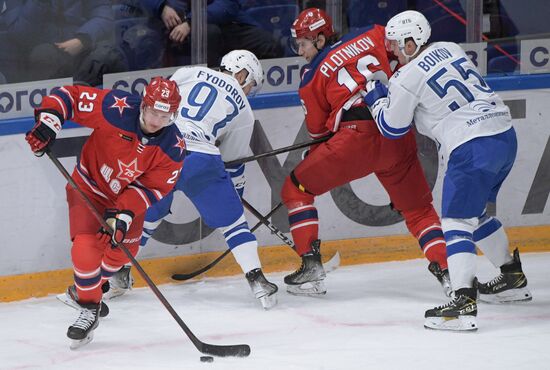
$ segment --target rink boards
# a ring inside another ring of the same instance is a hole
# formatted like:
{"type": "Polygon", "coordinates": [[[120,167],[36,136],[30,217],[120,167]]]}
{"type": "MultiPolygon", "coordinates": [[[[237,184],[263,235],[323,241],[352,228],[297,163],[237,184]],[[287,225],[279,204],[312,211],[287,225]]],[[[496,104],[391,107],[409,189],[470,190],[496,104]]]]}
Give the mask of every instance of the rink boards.
{"type": "MultiPolygon", "coordinates": [[[[64,180],[47,158],[35,158],[29,150],[22,134],[32,123],[31,119],[17,119],[6,125],[0,122],[0,149],[3,157],[0,165],[1,219],[4,242],[0,262],[0,301],[15,300],[62,291],[72,279],[64,180]]],[[[489,79],[511,109],[519,144],[517,161],[499,196],[496,214],[507,228],[513,246],[519,246],[524,251],[550,251],[550,217],[546,205],[550,188],[550,105],[550,78],[546,75],[489,79]]],[[[325,256],[329,257],[336,250],[340,251],[344,265],[422,257],[416,241],[408,235],[402,219],[388,207],[389,199],[375,178],[370,176],[319,197],[317,203],[320,219],[320,230],[325,256]]],[[[171,273],[192,271],[208,263],[225,249],[224,239],[218,233],[202,224],[195,209],[182,193],[177,193],[172,215],[161,225],[155,237],[140,255],[146,269],[157,283],[168,282],[171,273]]],[[[303,127],[303,113],[295,93],[283,93],[257,97],[253,102],[257,119],[251,144],[251,155],[305,141],[307,137],[303,127]]],[[[262,213],[266,213],[280,201],[279,194],[284,178],[300,160],[301,152],[297,151],[250,163],[246,168],[247,182],[245,198],[262,213]]],[[[267,271],[290,270],[299,263],[288,247],[272,247],[284,244],[263,226],[256,231],[261,248],[262,263],[267,271]]],[[[430,184],[434,190],[434,204],[439,212],[441,199],[441,181],[444,170],[432,141],[418,136],[420,157],[430,184]]],[[[68,169],[72,169],[89,129],[72,128],[62,131],[54,151],[68,169]]],[[[216,276],[240,273],[231,256],[206,276],[216,276]]],[[[271,220],[283,231],[288,233],[288,224],[284,210],[279,210],[271,220]]],[[[251,227],[258,221],[253,216],[246,213],[251,227]]]]}

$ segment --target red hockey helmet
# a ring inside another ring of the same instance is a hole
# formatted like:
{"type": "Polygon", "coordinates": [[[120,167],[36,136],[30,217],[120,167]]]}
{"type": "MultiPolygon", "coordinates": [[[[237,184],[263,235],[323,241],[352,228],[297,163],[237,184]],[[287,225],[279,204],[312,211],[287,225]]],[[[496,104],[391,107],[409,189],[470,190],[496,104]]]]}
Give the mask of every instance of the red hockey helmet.
{"type": "Polygon", "coordinates": [[[179,93],[179,89],[175,81],[170,80],[159,77],[154,77],[149,84],[145,88],[143,94],[143,102],[145,106],[164,112],[173,113],[177,111],[181,100],[181,97],[179,93]]]}
{"type": "Polygon", "coordinates": [[[293,38],[302,38],[315,39],[321,33],[327,38],[328,38],[335,34],[331,17],[323,10],[318,8],[308,8],[301,12],[293,23],[291,30],[291,34],[293,38]]]}

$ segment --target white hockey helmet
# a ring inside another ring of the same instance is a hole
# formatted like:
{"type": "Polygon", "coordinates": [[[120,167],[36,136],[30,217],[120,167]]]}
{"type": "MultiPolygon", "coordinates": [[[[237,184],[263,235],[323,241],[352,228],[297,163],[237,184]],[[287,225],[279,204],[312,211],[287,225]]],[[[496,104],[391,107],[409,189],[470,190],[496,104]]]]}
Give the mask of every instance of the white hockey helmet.
{"type": "Polygon", "coordinates": [[[396,40],[402,53],[407,39],[412,38],[417,46],[415,52],[407,57],[414,57],[418,52],[421,46],[425,45],[430,37],[431,33],[431,28],[429,22],[423,14],[417,11],[409,10],[400,13],[391,18],[388,22],[385,28],[385,35],[387,40],[396,40]]]}
{"type": "Polygon", "coordinates": [[[245,68],[248,72],[248,76],[242,85],[244,87],[251,83],[255,83],[248,95],[253,96],[261,89],[264,79],[264,74],[262,66],[256,56],[251,52],[247,50],[234,50],[224,55],[219,66],[224,70],[229,71],[233,76],[245,68]]]}

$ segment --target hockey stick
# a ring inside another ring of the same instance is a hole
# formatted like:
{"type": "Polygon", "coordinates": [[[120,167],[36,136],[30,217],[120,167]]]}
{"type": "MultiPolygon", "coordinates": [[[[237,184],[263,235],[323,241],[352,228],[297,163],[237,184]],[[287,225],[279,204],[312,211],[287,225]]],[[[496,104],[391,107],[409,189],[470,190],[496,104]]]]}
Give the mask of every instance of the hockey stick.
{"type": "Polygon", "coordinates": [[[230,166],[238,164],[241,164],[257,160],[266,157],[272,156],[283,153],[303,148],[308,147],[312,145],[321,143],[326,141],[330,139],[332,135],[328,135],[323,137],[306,142],[285,147],[273,150],[269,152],[264,153],[243,158],[234,160],[225,163],[225,167],[230,166]]]}
{"type": "MultiPolygon", "coordinates": [[[[123,251],[157,297],[176,321],[200,353],[222,357],[227,357],[231,356],[240,357],[245,357],[249,355],[251,350],[249,345],[245,344],[233,345],[214,345],[203,342],[195,336],[195,335],[184,322],[160,291],[128,249],[121,243],[116,246],[123,251]]],[[[46,150],[47,155],[65,178],[73,189],[77,191],[101,226],[107,230],[112,230],[86,194],[82,191],[64,167],[50,150],[46,150]]]]}
{"type": "MultiPolygon", "coordinates": [[[[265,217],[243,198],[242,201],[244,207],[260,220],[250,231],[253,232],[262,224],[266,225],[272,232],[288,245],[295,250],[295,246],[292,240],[287,237],[275,226],[268,219],[283,205],[280,201],[265,217]]],[[[172,279],[179,281],[183,281],[191,279],[207,271],[213,267],[230,253],[229,248],[225,252],[209,264],[191,273],[178,273],[172,275],[172,279]]],[[[340,264],[340,257],[339,252],[336,252],[334,256],[330,260],[323,264],[325,272],[330,272],[336,269],[340,264]]]]}
{"type": "MultiPolygon", "coordinates": [[[[242,197],[242,202],[245,208],[250,212],[257,218],[267,227],[278,237],[295,251],[296,249],[294,242],[285,235],[272,223],[268,220],[267,216],[264,216],[242,197]]],[[[336,269],[340,264],[340,256],[338,250],[331,259],[322,265],[324,266],[325,272],[330,272],[336,269]]]]}
{"type": "MultiPolygon", "coordinates": [[[[228,249],[213,261],[207,265],[193,272],[185,274],[186,273],[178,273],[172,275],[172,279],[179,281],[183,281],[191,279],[207,271],[212,268],[217,264],[232,251],[228,249]]],[[[267,218],[271,217],[282,205],[282,203],[278,203],[265,217],[267,218]]],[[[257,228],[263,224],[260,220],[250,231],[254,232],[257,228]]]]}

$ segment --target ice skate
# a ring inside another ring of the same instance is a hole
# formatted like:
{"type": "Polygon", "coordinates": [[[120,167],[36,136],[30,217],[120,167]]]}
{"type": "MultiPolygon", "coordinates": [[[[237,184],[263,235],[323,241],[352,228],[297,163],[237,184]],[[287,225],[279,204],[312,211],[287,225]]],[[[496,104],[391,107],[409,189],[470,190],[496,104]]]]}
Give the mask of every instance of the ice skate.
{"type": "Polygon", "coordinates": [[[479,292],[479,300],[483,302],[492,303],[500,303],[523,302],[532,300],[532,296],[530,292],[527,288],[527,280],[522,270],[518,249],[516,248],[513,253],[513,260],[508,264],[501,266],[501,273],[489,282],[483,284],[479,283],[477,287],[479,292]]]}
{"type": "Polygon", "coordinates": [[[452,288],[449,275],[448,269],[442,270],[437,262],[434,261],[429,264],[428,269],[437,279],[441,285],[443,289],[444,294],[448,297],[452,297],[452,288]]]}
{"type": "Polygon", "coordinates": [[[75,323],[68,328],[67,335],[72,341],[70,347],[73,350],[81,347],[92,341],[93,337],[93,332],[99,324],[99,318],[100,304],[92,303],[88,304],[80,304],[80,313],[75,323]]]}
{"type": "Polygon", "coordinates": [[[436,307],[425,312],[425,320],[424,327],[430,329],[439,330],[462,331],[473,331],[477,330],[477,322],[476,318],[477,314],[476,293],[476,288],[463,288],[455,291],[455,298],[448,303],[444,305],[436,307]]]}
{"type": "Polygon", "coordinates": [[[326,276],[321,260],[320,247],[320,240],[316,240],[312,242],[312,251],[303,255],[302,258],[302,263],[299,269],[293,273],[285,276],[284,281],[287,285],[287,292],[294,295],[311,296],[317,296],[326,294],[326,288],[323,281],[326,276]]]}
{"type": "Polygon", "coordinates": [[[120,270],[113,274],[109,281],[110,289],[103,295],[103,299],[108,300],[118,297],[122,295],[131,290],[134,284],[134,279],[131,273],[131,266],[123,266],[120,270]]]}
{"type": "MultiPolygon", "coordinates": [[[[77,310],[81,310],[81,306],[78,303],[78,295],[74,284],[68,287],[65,293],[57,295],[56,298],[65,304],[77,310]]],[[[101,302],[101,307],[99,316],[101,318],[106,317],[109,313],[109,308],[105,302],[101,302]]],[[[105,283],[102,288],[105,293],[105,288],[104,290],[105,283]]],[[[108,284],[106,288],[108,290],[108,284]]]]}
{"type": "Polygon", "coordinates": [[[255,297],[260,300],[263,308],[267,310],[273,307],[277,304],[277,296],[278,286],[268,281],[263,274],[262,270],[259,268],[246,272],[246,278],[255,297]]]}

